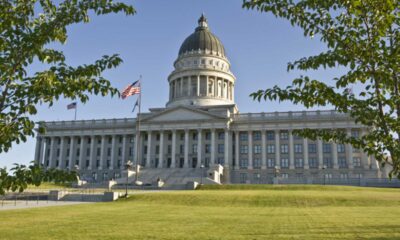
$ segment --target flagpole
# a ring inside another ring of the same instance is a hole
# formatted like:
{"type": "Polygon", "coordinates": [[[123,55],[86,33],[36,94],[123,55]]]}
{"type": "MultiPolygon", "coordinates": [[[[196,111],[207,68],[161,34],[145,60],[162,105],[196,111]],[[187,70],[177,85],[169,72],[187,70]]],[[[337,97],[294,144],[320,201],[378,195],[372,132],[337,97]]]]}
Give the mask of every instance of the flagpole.
{"type": "Polygon", "coordinates": [[[74,119],[76,122],[77,110],[77,103],[75,107],[75,112],[74,119]]]}
{"type": "Polygon", "coordinates": [[[137,148],[136,149],[136,165],[135,170],[136,168],[135,180],[135,184],[138,180],[139,168],[139,159],[140,141],[140,122],[141,106],[141,102],[142,88],[141,84],[142,76],[140,75],[139,81],[140,93],[139,91],[138,102],[138,112],[136,120],[137,121],[136,128],[136,134],[137,138],[136,143],[137,148]]]}

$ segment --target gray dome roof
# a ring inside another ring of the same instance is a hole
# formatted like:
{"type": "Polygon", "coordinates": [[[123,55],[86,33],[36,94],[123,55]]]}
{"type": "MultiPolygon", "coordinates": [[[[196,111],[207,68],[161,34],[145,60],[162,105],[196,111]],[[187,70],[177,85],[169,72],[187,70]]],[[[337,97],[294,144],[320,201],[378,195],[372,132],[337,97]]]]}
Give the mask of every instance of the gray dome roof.
{"type": "Polygon", "coordinates": [[[198,21],[199,25],[192,34],[185,39],[181,46],[179,51],[179,55],[183,54],[189,51],[207,50],[211,51],[216,52],[221,56],[225,56],[225,52],[224,47],[220,40],[213,34],[209,30],[207,23],[207,19],[202,15],[198,21]]]}

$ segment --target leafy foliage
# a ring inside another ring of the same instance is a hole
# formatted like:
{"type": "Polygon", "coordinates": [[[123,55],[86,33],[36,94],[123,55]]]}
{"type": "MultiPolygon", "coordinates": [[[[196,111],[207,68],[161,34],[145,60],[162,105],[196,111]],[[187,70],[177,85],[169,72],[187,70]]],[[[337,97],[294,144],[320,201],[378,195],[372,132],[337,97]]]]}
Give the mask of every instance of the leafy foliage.
{"type": "Polygon", "coordinates": [[[74,171],[69,171],[69,172],[57,169],[49,169],[47,170],[36,164],[28,166],[16,164],[11,170],[11,174],[7,172],[6,168],[0,168],[0,195],[4,195],[8,191],[14,191],[22,192],[30,185],[40,186],[41,183],[44,182],[67,183],[77,181],[77,173],[74,171]]]}
{"type": "MultiPolygon", "coordinates": [[[[112,87],[109,81],[102,76],[103,71],[117,67],[123,61],[118,55],[104,56],[93,63],[74,67],[67,64],[63,52],[49,47],[52,43],[56,42],[64,44],[67,40],[67,27],[73,24],[90,21],[89,14],[93,13],[97,15],[122,12],[129,16],[135,13],[134,7],[121,3],[116,3],[110,0],[65,0],[55,4],[50,0],[32,0],[28,1],[12,0],[0,0],[0,119],[0,152],[8,151],[14,142],[26,141],[27,136],[33,136],[35,124],[29,117],[37,113],[36,105],[44,103],[50,106],[61,97],[72,99],[77,99],[84,103],[89,100],[89,94],[113,95],[119,94],[118,90],[112,87]],[[46,70],[28,75],[28,68],[35,61],[50,67],[46,70]]],[[[39,131],[44,132],[43,128],[39,126],[39,131]]]]}
{"type": "Polygon", "coordinates": [[[351,144],[374,156],[383,165],[388,164],[393,166],[390,176],[397,175],[400,179],[400,97],[399,93],[400,83],[400,33],[399,29],[400,21],[399,0],[353,0],[349,1],[333,0],[244,0],[243,7],[249,9],[255,9],[261,12],[270,12],[277,17],[287,19],[292,25],[302,28],[306,37],[319,37],[320,41],[326,44],[327,50],[317,55],[303,58],[288,64],[287,70],[312,70],[332,68],[342,66],[347,69],[346,74],[331,80],[335,83],[331,85],[321,81],[304,76],[294,79],[292,85],[284,88],[275,85],[272,89],[260,90],[250,95],[256,100],[289,100],[296,104],[302,104],[307,108],[317,106],[333,105],[337,111],[349,114],[355,121],[368,127],[369,131],[363,136],[356,138],[347,135],[339,130],[313,129],[307,129],[296,132],[302,136],[314,139],[321,138],[325,140],[351,144]],[[359,86],[363,89],[356,95],[349,90],[354,85],[359,86]]]}

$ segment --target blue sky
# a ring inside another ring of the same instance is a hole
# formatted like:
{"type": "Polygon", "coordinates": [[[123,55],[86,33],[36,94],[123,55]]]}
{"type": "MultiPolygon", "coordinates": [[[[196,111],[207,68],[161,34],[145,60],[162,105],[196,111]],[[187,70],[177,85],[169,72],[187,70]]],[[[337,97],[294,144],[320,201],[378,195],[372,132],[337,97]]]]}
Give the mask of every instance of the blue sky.
{"type": "MultiPolygon", "coordinates": [[[[76,65],[93,62],[103,55],[120,54],[124,61],[121,66],[105,73],[106,77],[111,80],[113,85],[121,89],[143,74],[142,107],[145,111],[150,107],[164,107],[168,97],[168,88],[167,77],[173,69],[173,63],[177,56],[179,48],[185,38],[193,32],[199,17],[204,12],[208,20],[211,31],[218,36],[224,45],[231,64],[231,70],[236,75],[235,98],[240,112],[260,112],[305,110],[303,106],[295,105],[289,102],[255,102],[248,96],[251,92],[277,85],[288,86],[294,78],[304,74],[328,82],[340,73],[339,69],[314,71],[305,73],[286,71],[287,63],[306,56],[317,54],[325,49],[318,39],[305,38],[301,29],[291,26],[288,21],[276,18],[271,14],[241,9],[242,0],[136,0],[131,2],[137,11],[136,15],[127,17],[121,14],[94,17],[88,24],[79,24],[69,27],[69,37],[65,45],[57,45],[57,48],[63,50],[69,64],[76,65]]],[[[93,119],[134,117],[131,111],[135,99],[122,100],[117,98],[92,96],[86,105],[78,103],[77,119],[93,119]]],[[[11,166],[13,162],[26,164],[33,160],[35,144],[35,140],[31,137],[27,142],[16,145],[7,153],[0,154],[0,166],[11,166]]],[[[38,113],[32,119],[45,121],[72,120],[74,116],[73,110],[67,111],[66,106],[71,100],[62,99],[52,107],[38,106],[38,113]]],[[[32,65],[28,71],[34,72],[44,68],[39,65],[32,65]]]]}

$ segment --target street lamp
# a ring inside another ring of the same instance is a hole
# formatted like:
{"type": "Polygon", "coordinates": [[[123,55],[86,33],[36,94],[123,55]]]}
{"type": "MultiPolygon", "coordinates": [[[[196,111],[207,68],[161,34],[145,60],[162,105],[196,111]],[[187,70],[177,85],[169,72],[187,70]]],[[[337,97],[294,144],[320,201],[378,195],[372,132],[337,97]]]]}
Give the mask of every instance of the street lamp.
{"type": "Polygon", "coordinates": [[[201,185],[203,185],[203,181],[204,169],[205,168],[204,164],[201,164],[200,169],[201,167],[201,185]]]}
{"type": "Polygon", "coordinates": [[[327,184],[326,183],[326,175],[325,171],[327,168],[327,166],[325,165],[323,165],[322,170],[323,170],[324,182],[323,181],[324,184],[323,185],[327,184]]]}
{"type": "Polygon", "coordinates": [[[130,171],[133,165],[133,163],[129,160],[128,160],[125,165],[126,171],[126,188],[125,197],[129,196],[128,195],[128,189],[129,173],[129,169],[130,171]]]}

